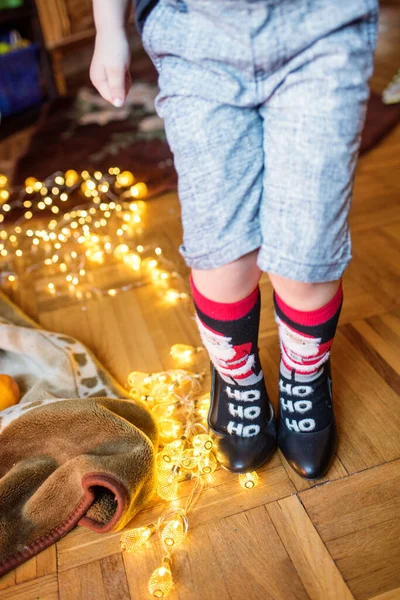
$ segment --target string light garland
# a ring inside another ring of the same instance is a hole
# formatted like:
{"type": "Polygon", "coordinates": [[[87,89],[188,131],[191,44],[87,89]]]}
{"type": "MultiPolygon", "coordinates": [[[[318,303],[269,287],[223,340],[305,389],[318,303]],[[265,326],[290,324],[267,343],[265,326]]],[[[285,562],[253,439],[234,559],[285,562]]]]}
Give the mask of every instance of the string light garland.
{"type": "MultiPolygon", "coordinates": [[[[158,496],[167,502],[174,502],[174,506],[166,510],[155,523],[124,532],[121,537],[121,548],[127,552],[136,552],[147,546],[152,535],[156,532],[160,540],[164,554],[161,564],[151,575],[148,584],[149,593],[158,598],[167,597],[174,587],[172,553],[183,544],[189,528],[188,517],[207,483],[211,480],[218,465],[214,451],[214,442],[207,432],[207,417],[211,396],[202,392],[204,378],[202,373],[191,372],[181,369],[175,369],[153,374],[133,372],[128,376],[128,385],[131,397],[144,401],[158,422],[161,444],[156,460],[158,473],[157,492],[158,496]],[[183,507],[175,507],[181,483],[189,480],[192,484],[192,489],[183,507]]],[[[172,347],[170,352],[176,362],[181,363],[181,352],[189,354],[192,360],[205,350],[191,346],[179,344],[172,347]]],[[[258,476],[256,472],[239,475],[239,484],[247,490],[257,486],[258,476]]]]}
{"type": "Polygon", "coordinates": [[[40,291],[52,297],[69,296],[78,301],[83,301],[97,295],[113,296],[139,285],[153,284],[166,304],[176,304],[188,298],[181,275],[177,272],[173,263],[166,258],[159,244],[149,243],[145,232],[147,185],[143,182],[137,181],[133,173],[112,166],[106,173],[70,170],[56,173],[40,182],[34,177],[28,177],[23,188],[18,191],[11,190],[6,176],[0,173],[0,222],[3,228],[0,234],[0,285],[14,288],[35,271],[38,275],[37,280],[42,279],[47,281],[40,291]],[[108,268],[107,277],[98,277],[108,268]],[[109,280],[113,273],[118,281],[109,280]],[[97,279],[108,282],[98,284],[97,279]]]}
{"type": "MultiPolygon", "coordinates": [[[[188,298],[182,277],[177,271],[174,264],[166,258],[158,241],[149,240],[145,230],[147,186],[130,172],[113,166],[106,172],[85,170],[79,173],[73,169],[56,173],[42,181],[28,177],[23,188],[17,191],[10,189],[7,176],[0,174],[0,283],[8,291],[15,288],[34,272],[43,283],[40,292],[51,298],[68,297],[82,303],[93,296],[106,296],[113,298],[119,293],[140,285],[153,285],[165,303],[172,305],[183,302],[188,298]],[[107,285],[97,285],[98,275],[108,268],[111,272],[120,271],[119,281],[106,279],[107,285]]],[[[156,523],[126,531],[121,536],[121,548],[130,554],[148,546],[153,535],[158,534],[164,553],[161,564],[151,575],[148,582],[149,593],[158,599],[168,596],[174,587],[172,568],[172,553],[183,544],[189,528],[188,516],[196,504],[205,486],[211,481],[218,465],[212,439],[208,434],[207,418],[210,402],[209,394],[202,391],[203,374],[185,370],[204,354],[203,348],[174,343],[169,353],[179,368],[152,374],[137,372],[130,373],[127,384],[130,396],[141,400],[148,406],[158,424],[161,445],[156,458],[158,474],[157,493],[163,501],[176,503],[182,482],[191,481],[192,489],[183,507],[172,506],[163,513],[156,523]]],[[[258,475],[254,472],[239,475],[239,483],[247,491],[258,483],[258,475]]]]}

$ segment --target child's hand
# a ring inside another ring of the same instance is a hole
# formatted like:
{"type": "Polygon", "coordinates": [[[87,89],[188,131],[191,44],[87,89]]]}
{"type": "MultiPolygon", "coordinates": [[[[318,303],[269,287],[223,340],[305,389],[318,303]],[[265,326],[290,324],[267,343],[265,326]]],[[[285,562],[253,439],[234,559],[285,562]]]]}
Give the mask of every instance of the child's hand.
{"type": "Polygon", "coordinates": [[[124,103],[131,84],[131,78],[129,70],[130,62],[130,49],[128,40],[125,31],[121,29],[115,32],[110,30],[106,31],[102,30],[97,32],[94,53],[90,69],[90,77],[93,84],[100,93],[102,97],[117,107],[121,107],[124,103]]]}

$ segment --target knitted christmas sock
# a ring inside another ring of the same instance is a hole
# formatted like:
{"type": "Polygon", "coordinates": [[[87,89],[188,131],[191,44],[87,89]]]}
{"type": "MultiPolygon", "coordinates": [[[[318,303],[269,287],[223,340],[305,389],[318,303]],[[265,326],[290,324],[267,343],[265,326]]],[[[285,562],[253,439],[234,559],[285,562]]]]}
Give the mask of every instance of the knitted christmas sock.
{"type": "Polygon", "coordinates": [[[272,415],[270,409],[258,352],[258,336],[260,313],[260,296],[258,286],[246,299],[233,303],[219,303],[208,299],[199,292],[191,279],[192,290],[197,316],[197,322],[202,340],[219,379],[216,418],[214,410],[210,416],[213,421],[209,424],[217,432],[248,438],[257,435],[272,415]]]}
{"type": "Polygon", "coordinates": [[[343,296],[341,283],[338,290],[331,302],[318,310],[307,312],[295,310],[284,303],[275,293],[274,298],[276,317],[279,329],[281,356],[279,386],[281,421],[292,432],[309,432],[322,430],[332,421],[332,407],[330,365],[330,351],[339,318],[343,296]]]}

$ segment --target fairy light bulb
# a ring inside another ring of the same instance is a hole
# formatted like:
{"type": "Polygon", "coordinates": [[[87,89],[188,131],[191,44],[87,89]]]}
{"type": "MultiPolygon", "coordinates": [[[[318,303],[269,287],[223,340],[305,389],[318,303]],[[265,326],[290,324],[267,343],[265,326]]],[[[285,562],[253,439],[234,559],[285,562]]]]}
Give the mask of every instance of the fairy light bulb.
{"type": "Polygon", "coordinates": [[[242,474],[239,475],[239,482],[242,488],[246,489],[250,489],[254,488],[257,484],[259,479],[257,472],[253,471],[255,472],[250,472],[242,474]]]}
{"type": "Polygon", "coordinates": [[[209,394],[205,394],[198,398],[195,402],[195,407],[196,415],[203,419],[207,417],[210,405],[210,396],[209,394]]]}
{"type": "Polygon", "coordinates": [[[199,460],[198,461],[198,468],[200,472],[206,475],[210,474],[214,472],[217,466],[217,461],[213,453],[208,454],[200,456],[199,460]]]}
{"type": "Polygon", "coordinates": [[[169,279],[170,275],[167,271],[161,270],[157,272],[156,279],[158,279],[162,282],[166,282],[169,279]]]}
{"type": "Polygon", "coordinates": [[[168,501],[172,501],[177,499],[178,491],[178,474],[173,472],[165,478],[159,479],[157,489],[157,493],[160,498],[168,501]]]}
{"type": "Polygon", "coordinates": [[[188,449],[183,452],[182,457],[180,462],[180,466],[184,469],[190,471],[195,469],[198,467],[199,457],[198,452],[192,449],[188,449]]]}
{"type": "Polygon", "coordinates": [[[148,541],[155,531],[157,527],[153,524],[150,525],[133,529],[122,534],[120,540],[121,548],[129,553],[139,549],[147,545],[148,541]]]}
{"type": "Polygon", "coordinates": [[[161,532],[161,539],[164,544],[169,548],[174,548],[182,543],[184,539],[186,534],[186,529],[182,517],[179,516],[168,522],[163,528],[161,532]]]}
{"type": "Polygon", "coordinates": [[[152,574],[148,582],[148,590],[150,594],[154,597],[159,598],[163,598],[168,596],[173,589],[174,585],[171,568],[172,566],[171,560],[168,556],[163,559],[162,565],[156,569],[152,574]]]}
{"type": "Polygon", "coordinates": [[[75,185],[79,180],[80,179],[79,175],[75,170],[71,169],[65,172],[64,177],[65,179],[65,183],[67,187],[71,187],[75,185]]]}
{"type": "Polygon", "coordinates": [[[8,179],[6,175],[2,174],[0,174],[0,188],[5,187],[8,183],[8,179]]]}
{"type": "Polygon", "coordinates": [[[183,292],[179,292],[178,290],[171,288],[170,287],[165,294],[165,299],[172,304],[176,303],[176,302],[181,299],[185,299],[189,296],[187,294],[183,292]]]}
{"type": "Polygon", "coordinates": [[[130,188],[130,193],[132,197],[137,198],[141,198],[147,196],[148,190],[147,185],[143,182],[138,182],[130,188]]]}
{"type": "Polygon", "coordinates": [[[9,190],[2,189],[4,190],[0,190],[0,204],[7,201],[9,199],[10,193],[7,191],[9,190]]]}
{"type": "Polygon", "coordinates": [[[194,449],[199,451],[202,453],[207,453],[211,451],[213,447],[213,441],[211,437],[207,434],[197,434],[199,435],[194,436],[192,440],[192,444],[194,449]]]}
{"type": "Polygon", "coordinates": [[[158,263],[157,260],[153,259],[146,259],[143,261],[143,265],[150,270],[152,270],[156,269],[158,263]]]}
{"type": "Polygon", "coordinates": [[[123,257],[123,262],[130,268],[135,271],[139,271],[141,264],[141,259],[139,255],[135,253],[129,253],[123,257]]]}
{"type": "Polygon", "coordinates": [[[168,479],[169,484],[174,478],[176,470],[177,470],[177,466],[175,460],[171,456],[171,460],[165,460],[166,455],[160,453],[157,455],[156,464],[157,465],[158,481],[160,483],[165,481],[168,479]]]}
{"type": "Polygon", "coordinates": [[[149,391],[149,385],[151,380],[151,376],[147,373],[142,372],[138,371],[132,371],[128,376],[128,383],[129,387],[134,388],[140,393],[142,391],[149,391]]]}
{"type": "Polygon", "coordinates": [[[185,443],[185,439],[179,439],[181,440],[176,440],[165,445],[160,454],[161,458],[165,463],[169,464],[176,460],[183,451],[185,443]]]}
{"type": "Polygon", "coordinates": [[[135,178],[132,172],[128,171],[124,171],[121,173],[117,174],[117,175],[116,179],[118,184],[122,187],[127,187],[131,186],[134,182],[135,178]]]}
{"type": "Polygon", "coordinates": [[[174,419],[166,418],[161,418],[158,423],[160,432],[160,438],[164,441],[169,442],[175,439],[181,435],[183,428],[182,424],[178,421],[174,419]]]}
{"type": "Polygon", "coordinates": [[[125,255],[129,252],[129,246],[126,244],[119,244],[114,250],[113,254],[115,258],[119,259],[123,259],[125,255]]]}
{"type": "Polygon", "coordinates": [[[196,352],[196,347],[184,344],[173,344],[170,350],[170,354],[172,358],[181,364],[189,364],[192,360],[196,352]]]}
{"type": "Polygon", "coordinates": [[[28,188],[34,188],[35,184],[39,181],[34,177],[28,177],[25,181],[25,187],[28,188]]]}

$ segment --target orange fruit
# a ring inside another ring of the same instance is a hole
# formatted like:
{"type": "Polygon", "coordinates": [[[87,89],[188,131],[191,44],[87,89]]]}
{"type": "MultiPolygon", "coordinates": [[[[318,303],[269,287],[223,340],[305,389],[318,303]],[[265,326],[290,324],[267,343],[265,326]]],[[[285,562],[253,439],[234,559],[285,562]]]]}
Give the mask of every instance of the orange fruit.
{"type": "Polygon", "coordinates": [[[17,383],[13,378],[8,375],[4,374],[0,374],[0,411],[5,409],[18,403],[20,399],[20,392],[19,387],[17,383]]]}

